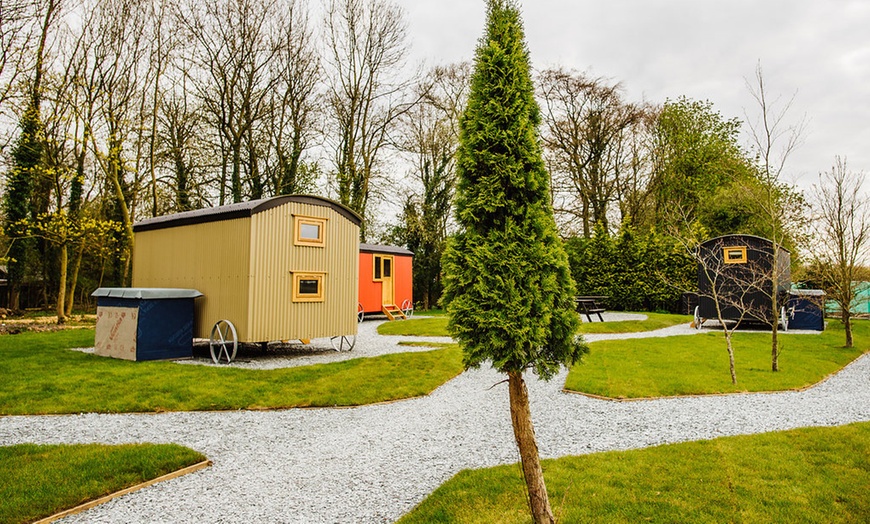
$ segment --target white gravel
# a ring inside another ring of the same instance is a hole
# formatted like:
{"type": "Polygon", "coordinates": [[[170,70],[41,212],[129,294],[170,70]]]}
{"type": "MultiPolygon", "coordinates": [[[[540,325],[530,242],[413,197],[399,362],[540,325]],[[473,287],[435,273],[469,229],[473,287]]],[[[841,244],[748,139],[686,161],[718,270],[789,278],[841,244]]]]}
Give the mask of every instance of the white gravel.
{"type": "MultiPolygon", "coordinates": [[[[490,369],[466,371],[425,398],[350,409],[300,409],[266,412],[245,411],[140,415],[85,415],[0,418],[0,445],[24,442],[49,443],[78,443],[175,442],[203,452],[215,463],[208,469],[141,490],[67,519],[63,522],[147,523],[162,522],[204,522],[369,523],[394,521],[459,470],[519,461],[509,423],[506,384],[489,389],[503,378],[490,369]]],[[[870,356],[865,355],[822,384],[803,392],[696,397],[622,403],[603,401],[561,392],[566,372],[545,383],[528,376],[532,407],[541,455],[553,457],[802,427],[837,425],[870,420],[870,356]]],[[[363,341],[375,324],[366,322],[353,355],[395,346],[395,339],[363,341]]],[[[697,332],[680,326],[653,334],[697,332]]],[[[345,358],[345,353],[327,358],[345,358]]]]}

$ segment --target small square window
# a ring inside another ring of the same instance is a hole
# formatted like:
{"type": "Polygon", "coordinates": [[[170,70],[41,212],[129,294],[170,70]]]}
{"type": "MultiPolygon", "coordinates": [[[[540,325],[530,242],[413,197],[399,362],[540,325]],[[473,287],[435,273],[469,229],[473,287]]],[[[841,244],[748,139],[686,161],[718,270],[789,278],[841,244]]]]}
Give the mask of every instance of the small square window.
{"type": "Polygon", "coordinates": [[[324,273],[305,273],[299,272],[293,274],[293,285],[292,302],[322,302],[324,299],[324,273]]]}
{"type": "Polygon", "coordinates": [[[747,262],[747,248],[744,246],[739,246],[737,247],[724,247],[723,252],[724,264],[743,264],[747,262]]]}
{"type": "Polygon", "coordinates": [[[293,216],[294,224],[294,244],[299,245],[319,247],[324,247],[325,243],[326,218],[321,218],[295,215],[293,216]]]}

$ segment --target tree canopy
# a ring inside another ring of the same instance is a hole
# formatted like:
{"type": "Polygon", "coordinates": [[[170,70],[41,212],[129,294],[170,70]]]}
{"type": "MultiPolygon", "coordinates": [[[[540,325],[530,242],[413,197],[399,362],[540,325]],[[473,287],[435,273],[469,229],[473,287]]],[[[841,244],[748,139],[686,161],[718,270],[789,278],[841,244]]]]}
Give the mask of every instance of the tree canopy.
{"type": "Polygon", "coordinates": [[[444,258],[445,288],[451,331],[464,347],[466,366],[477,366],[489,359],[500,372],[521,371],[531,367],[542,378],[550,378],[562,365],[574,363],[586,349],[574,335],[579,321],[573,306],[574,285],[562,242],[558,235],[549,198],[549,176],[544,164],[538,131],[540,112],[535,100],[528,56],[517,9],[503,0],[489,3],[489,23],[477,50],[468,105],[460,120],[460,142],[457,159],[456,219],[462,229],[449,244],[444,258]]]}

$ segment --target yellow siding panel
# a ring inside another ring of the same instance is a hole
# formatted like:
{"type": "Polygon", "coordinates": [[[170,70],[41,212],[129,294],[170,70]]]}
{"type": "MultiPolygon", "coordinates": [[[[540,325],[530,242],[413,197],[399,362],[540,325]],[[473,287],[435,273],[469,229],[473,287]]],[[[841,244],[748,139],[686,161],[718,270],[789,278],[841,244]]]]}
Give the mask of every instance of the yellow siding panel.
{"type": "Polygon", "coordinates": [[[356,334],[356,327],[358,245],[359,227],[331,209],[323,206],[291,202],[252,216],[251,274],[249,321],[252,336],[262,340],[292,340],[356,334]],[[324,297],[323,302],[292,303],[292,272],[325,272],[323,283],[324,297]],[[326,219],[325,242],[324,247],[293,245],[293,215],[326,219]]]}
{"type": "Polygon", "coordinates": [[[224,319],[232,321],[239,333],[240,340],[247,340],[247,320],[250,247],[250,218],[236,219],[137,232],[135,236],[133,259],[133,287],[157,287],[190,288],[199,290],[205,296],[195,299],[195,337],[207,338],[215,322],[224,319]]]}

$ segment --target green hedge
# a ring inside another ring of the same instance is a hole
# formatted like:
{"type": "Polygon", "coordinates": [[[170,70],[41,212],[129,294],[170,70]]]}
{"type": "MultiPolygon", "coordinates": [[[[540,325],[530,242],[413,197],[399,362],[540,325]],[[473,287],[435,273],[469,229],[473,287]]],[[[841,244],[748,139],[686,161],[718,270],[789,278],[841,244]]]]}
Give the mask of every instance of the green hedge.
{"type": "Polygon", "coordinates": [[[597,226],[590,238],[573,238],[565,242],[573,275],[579,295],[602,295],[610,297],[607,303],[608,309],[636,311],[658,311],[679,312],[682,292],[696,288],[697,272],[695,263],[682,247],[668,237],[652,232],[638,233],[625,224],[616,235],[611,235],[603,227],[597,226]]]}

